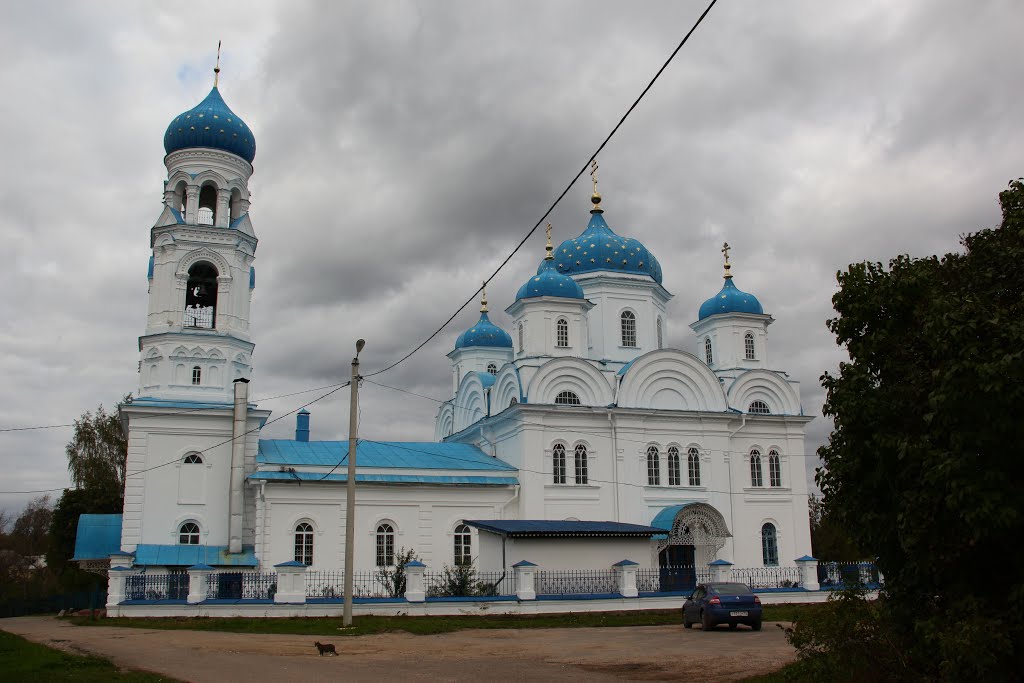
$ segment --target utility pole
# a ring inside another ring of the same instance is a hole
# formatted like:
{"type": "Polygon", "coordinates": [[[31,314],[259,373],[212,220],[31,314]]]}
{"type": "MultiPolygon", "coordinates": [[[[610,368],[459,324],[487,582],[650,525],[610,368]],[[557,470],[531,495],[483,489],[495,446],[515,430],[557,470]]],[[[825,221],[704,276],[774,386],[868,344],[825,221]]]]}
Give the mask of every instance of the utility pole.
{"type": "Polygon", "coordinates": [[[348,627],[352,625],[354,562],[355,483],[356,477],[356,460],[358,417],[358,400],[359,362],[358,355],[365,345],[365,340],[359,339],[356,343],[356,354],[353,358],[351,368],[349,440],[346,497],[346,525],[345,548],[343,627],[348,627]]]}

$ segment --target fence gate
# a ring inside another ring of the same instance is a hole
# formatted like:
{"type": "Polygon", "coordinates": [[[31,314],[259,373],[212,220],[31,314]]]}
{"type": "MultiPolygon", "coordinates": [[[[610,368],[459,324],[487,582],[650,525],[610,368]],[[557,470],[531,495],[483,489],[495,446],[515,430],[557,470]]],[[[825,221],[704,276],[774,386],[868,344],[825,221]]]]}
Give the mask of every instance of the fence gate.
{"type": "Polygon", "coordinates": [[[693,590],[696,586],[696,573],[694,564],[695,554],[695,549],[693,545],[670,545],[662,550],[659,554],[660,580],[660,592],[693,590]]]}

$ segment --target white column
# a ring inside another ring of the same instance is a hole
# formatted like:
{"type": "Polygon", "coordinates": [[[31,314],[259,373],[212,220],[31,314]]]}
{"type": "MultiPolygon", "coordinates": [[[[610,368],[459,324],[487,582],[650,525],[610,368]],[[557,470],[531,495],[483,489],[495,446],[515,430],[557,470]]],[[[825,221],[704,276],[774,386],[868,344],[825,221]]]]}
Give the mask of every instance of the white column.
{"type": "Polygon", "coordinates": [[[308,566],[301,562],[289,561],[274,565],[277,573],[277,590],[274,596],[274,602],[279,604],[283,603],[290,604],[302,604],[306,602],[306,574],[308,566]]]}
{"type": "Polygon", "coordinates": [[[818,563],[817,559],[806,555],[795,560],[796,566],[800,568],[801,582],[801,586],[806,590],[816,591],[821,589],[818,580],[817,569],[818,563]]]}
{"type": "Polygon", "coordinates": [[[625,559],[613,565],[613,569],[616,573],[618,578],[619,592],[624,597],[630,598],[639,596],[636,581],[638,563],[627,559],[625,559]]]}
{"type": "Polygon", "coordinates": [[[228,227],[230,222],[230,199],[231,191],[227,189],[217,189],[217,198],[216,209],[214,219],[214,225],[217,227],[228,227]]]}
{"type": "Polygon", "coordinates": [[[197,223],[198,207],[199,187],[194,185],[186,186],[185,223],[189,225],[194,225],[197,223]]]}
{"type": "Polygon", "coordinates": [[[106,606],[108,610],[115,607],[126,600],[125,592],[127,576],[136,574],[137,570],[126,567],[113,567],[108,572],[108,594],[106,606]]]}
{"type": "Polygon", "coordinates": [[[732,572],[733,563],[722,559],[718,559],[709,564],[712,580],[714,582],[729,582],[733,581],[732,572]]]}
{"type": "Polygon", "coordinates": [[[208,598],[208,578],[214,571],[213,567],[205,564],[198,564],[189,567],[187,571],[189,579],[189,592],[187,598],[188,604],[195,604],[203,602],[208,598]]]}
{"type": "Polygon", "coordinates": [[[404,568],[406,579],[406,588],[404,596],[408,602],[425,602],[425,591],[424,576],[426,565],[420,561],[414,560],[405,564],[404,568]]]}
{"type": "Polygon", "coordinates": [[[517,589],[517,598],[520,600],[536,600],[535,581],[535,576],[538,566],[530,561],[523,560],[512,566],[515,573],[517,589]]]}

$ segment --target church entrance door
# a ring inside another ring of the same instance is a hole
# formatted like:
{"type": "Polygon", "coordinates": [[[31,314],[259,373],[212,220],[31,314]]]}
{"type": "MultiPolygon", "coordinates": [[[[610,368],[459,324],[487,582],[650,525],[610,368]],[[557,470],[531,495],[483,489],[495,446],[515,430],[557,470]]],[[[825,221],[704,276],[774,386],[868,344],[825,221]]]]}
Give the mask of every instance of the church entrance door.
{"type": "Polygon", "coordinates": [[[662,550],[659,554],[660,580],[660,588],[661,592],[674,591],[692,591],[696,586],[696,573],[694,564],[695,554],[695,549],[693,545],[670,545],[662,550]]]}

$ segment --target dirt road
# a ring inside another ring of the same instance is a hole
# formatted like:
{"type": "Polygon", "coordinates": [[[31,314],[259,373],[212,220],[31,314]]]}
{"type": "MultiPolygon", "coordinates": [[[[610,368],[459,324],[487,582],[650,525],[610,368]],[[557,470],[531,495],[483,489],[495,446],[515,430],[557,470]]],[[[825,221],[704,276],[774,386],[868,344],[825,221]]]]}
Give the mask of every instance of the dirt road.
{"type": "Polygon", "coordinates": [[[781,667],[796,657],[780,629],[768,622],[762,632],[722,630],[703,634],[699,628],[684,630],[681,625],[609,628],[474,630],[427,636],[398,633],[350,637],[327,633],[319,637],[102,627],[77,627],[51,617],[24,617],[0,620],[0,629],[64,650],[106,657],[122,668],[143,669],[194,682],[257,681],[388,681],[392,680],[469,681],[545,681],[670,680],[707,681],[735,680],[781,667]],[[319,657],[312,641],[335,643],[338,657],[319,657]]]}

